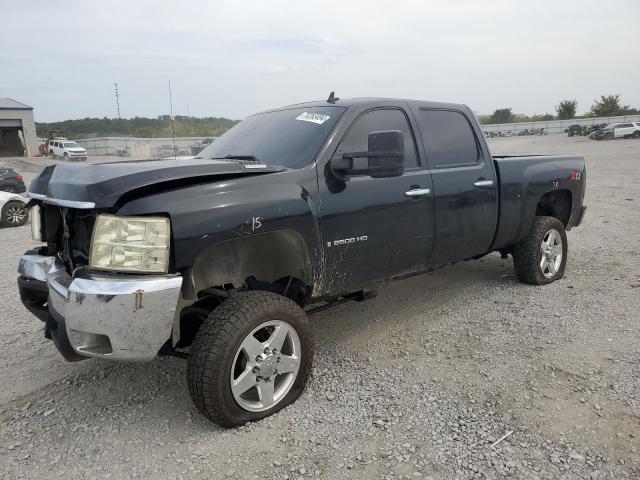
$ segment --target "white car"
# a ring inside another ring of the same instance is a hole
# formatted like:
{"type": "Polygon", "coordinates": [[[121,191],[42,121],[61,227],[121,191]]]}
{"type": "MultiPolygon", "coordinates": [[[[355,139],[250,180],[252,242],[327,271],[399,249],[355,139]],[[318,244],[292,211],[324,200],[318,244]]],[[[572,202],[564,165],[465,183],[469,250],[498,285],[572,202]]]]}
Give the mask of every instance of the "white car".
{"type": "Polygon", "coordinates": [[[625,123],[617,123],[609,125],[605,130],[605,135],[608,134],[608,138],[640,138],[640,122],[627,122],[625,123]]]}
{"type": "Polygon", "coordinates": [[[0,225],[4,227],[12,227],[25,225],[29,218],[29,213],[26,207],[26,199],[20,195],[6,192],[0,191],[0,225]]]}
{"type": "Polygon", "coordinates": [[[49,156],[54,157],[61,157],[67,160],[87,160],[87,150],[82,147],[73,141],[67,140],[49,140],[49,156]]]}

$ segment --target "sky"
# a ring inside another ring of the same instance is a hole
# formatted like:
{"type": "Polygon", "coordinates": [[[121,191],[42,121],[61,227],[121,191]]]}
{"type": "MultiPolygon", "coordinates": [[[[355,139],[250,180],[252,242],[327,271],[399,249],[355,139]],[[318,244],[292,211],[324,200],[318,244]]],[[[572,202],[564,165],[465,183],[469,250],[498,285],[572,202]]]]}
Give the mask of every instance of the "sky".
{"type": "Polygon", "coordinates": [[[0,18],[0,97],[10,97],[34,107],[37,122],[89,117],[117,117],[113,83],[118,82],[122,117],[152,117],[169,113],[168,82],[172,85],[174,114],[198,116],[221,116],[239,119],[259,110],[310,100],[325,99],[332,90],[341,98],[375,96],[464,103],[480,114],[489,114],[497,108],[511,107],[514,113],[534,114],[551,113],[561,99],[577,99],[579,114],[588,111],[594,99],[603,94],[620,94],[624,103],[640,108],[640,0],[552,0],[521,1],[507,0],[418,0],[370,1],[330,0],[209,1],[129,0],[28,0],[3,3],[0,18]]]}

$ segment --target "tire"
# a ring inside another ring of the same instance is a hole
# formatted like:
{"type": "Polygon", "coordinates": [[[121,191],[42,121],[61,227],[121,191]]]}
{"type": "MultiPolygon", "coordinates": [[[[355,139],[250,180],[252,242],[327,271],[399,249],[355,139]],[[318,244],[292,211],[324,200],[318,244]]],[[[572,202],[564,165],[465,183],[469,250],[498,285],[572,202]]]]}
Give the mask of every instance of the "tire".
{"type": "Polygon", "coordinates": [[[65,152],[63,155],[63,159],[66,161],[69,161],[69,157],[68,153],[65,152]]]}
{"type": "Polygon", "coordinates": [[[312,367],[314,352],[313,334],[306,315],[300,307],[288,298],[268,292],[251,291],[238,294],[226,300],[207,317],[195,336],[187,366],[187,378],[190,395],[197,409],[215,423],[223,427],[235,427],[270,416],[295,401],[303,392],[312,367]],[[278,333],[287,332],[281,347],[277,352],[263,349],[277,344],[278,333]],[[253,385],[242,393],[242,382],[233,390],[231,382],[237,382],[243,378],[247,379],[245,385],[253,385]],[[277,370],[283,367],[292,370],[283,374],[277,370]],[[269,385],[273,394],[271,404],[268,389],[269,385]],[[262,387],[266,393],[263,398],[262,387]],[[268,376],[275,370],[272,377],[268,376]]]}
{"type": "Polygon", "coordinates": [[[1,191],[9,193],[16,193],[16,191],[17,191],[15,187],[11,185],[5,185],[0,188],[0,192],[1,191]]]}
{"type": "Polygon", "coordinates": [[[1,222],[3,226],[17,227],[26,224],[29,218],[28,211],[24,203],[17,201],[9,201],[2,207],[1,218],[1,222]]]}
{"type": "Polygon", "coordinates": [[[513,248],[513,261],[516,276],[521,282],[534,285],[543,285],[551,283],[559,279],[564,275],[567,259],[568,246],[566,233],[563,224],[556,217],[542,216],[536,216],[529,235],[513,248]],[[544,248],[549,247],[549,239],[553,248],[544,248]],[[557,258],[560,253],[561,257],[557,258]]]}
{"type": "Polygon", "coordinates": [[[636,139],[640,138],[640,131],[635,131],[632,136],[632,138],[636,139]]]}
{"type": "Polygon", "coordinates": [[[49,150],[49,157],[53,157],[51,158],[55,157],[55,155],[53,151],[54,150],[49,150]]]}

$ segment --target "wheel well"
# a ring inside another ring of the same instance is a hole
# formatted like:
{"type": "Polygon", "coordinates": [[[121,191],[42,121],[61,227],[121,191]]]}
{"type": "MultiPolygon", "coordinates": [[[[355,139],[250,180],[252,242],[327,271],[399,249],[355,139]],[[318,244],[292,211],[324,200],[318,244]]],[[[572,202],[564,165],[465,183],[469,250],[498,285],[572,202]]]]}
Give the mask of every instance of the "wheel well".
{"type": "Polygon", "coordinates": [[[549,216],[558,218],[566,228],[572,211],[572,193],[568,190],[557,190],[552,192],[548,192],[540,198],[536,207],[536,216],[549,216]]]}
{"type": "Polygon", "coordinates": [[[174,345],[179,348],[190,345],[197,331],[207,315],[238,290],[260,290],[272,292],[289,298],[302,307],[307,303],[311,290],[312,280],[311,265],[305,242],[298,233],[290,231],[276,231],[244,237],[222,242],[208,247],[197,258],[193,266],[185,276],[191,280],[188,286],[183,286],[183,297],[185,301],[179,317],[179,323],[174,323],[174,345]]]}
{"type": "Polygon", "coordinates": [[[242,237],[218,243],[207,248],[197,257],[193,267],[193,282],[196,293],[207,288],[232,285],[234,289],[245,286],[248,278],[253,277],[263,282],[273,283],[283,278],[295,277],[308,285],[312,284],[311,264],[306,244],[300,234],[287,230],[278,231],[242,237]]]}

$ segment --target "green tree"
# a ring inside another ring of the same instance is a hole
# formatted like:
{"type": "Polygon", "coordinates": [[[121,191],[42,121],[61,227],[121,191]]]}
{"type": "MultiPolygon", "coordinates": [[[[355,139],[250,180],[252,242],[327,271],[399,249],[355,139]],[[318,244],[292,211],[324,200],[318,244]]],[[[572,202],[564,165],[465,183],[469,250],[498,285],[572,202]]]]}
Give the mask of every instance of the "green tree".
{"type": "MultiPolygon", "coordinates": [[[[92,137],[119,136],[133,136],[147,138],[170,137],[172,133],[170,115],[164,115],[157,118],[150,118],[136,117],[129,119],[89,118],[48,123],[36,123],[37,134],[45,137],[48,130],[63,130],[67,138],[78,139],[92,137]]],[[[175,124],[176,136],[181,137],[195,136],[206,137],[219,136],[238,122],[225,118],[209,117],[201,118],[176,116],[175,124]]]]}
{"type": "Polygon", "coordinates": [[[495,110],[493,114],[489,118],[489,124],[512,123],[515,121],[515,117],[513,113],[511,108],[504,108],[495,110]]]}
{"type": "Polygon", "coordinates": [[[591,108],[591,111],[595,117],[617,116],[626,114],[631,110],[629,105],[622,106],[620,102],[620,95],[601,95],[600,100],[595,100],[591,108]]]}
{"type": "Polygon", "coordinates": [[[152,138],[153,136],[153,131],[151,128],[147,127],[139,127],[134,131],[133,135],[134,137],[145,138],[152,138]]]}
{"type": "Polygon", "coordinates": [[[559,120],[571,119],[575,117],[577,108],[577,102],[574,98],[574,100],[562,100],[555,108],[559,120]]]}
{"type": "Polygon", "coordinates": [[[547,121],[554,120],[555,117],[551,114],[547,113],[543,114],[537,114],[530,117],[527,117],[526,121],[536,122],[539,121],[547,121]]]}

